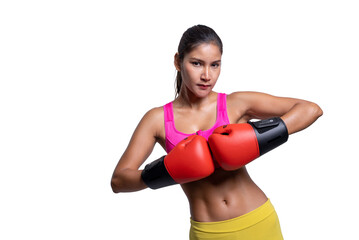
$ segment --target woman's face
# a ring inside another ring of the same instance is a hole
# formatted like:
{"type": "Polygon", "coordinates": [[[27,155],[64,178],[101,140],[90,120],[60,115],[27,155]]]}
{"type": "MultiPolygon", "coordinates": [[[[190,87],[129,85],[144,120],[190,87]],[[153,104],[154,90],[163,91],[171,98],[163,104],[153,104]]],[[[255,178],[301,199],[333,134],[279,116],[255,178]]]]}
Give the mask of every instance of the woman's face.
{"type": "Polygon", "coordinates": [[[212,90],[216,83],[220,73],[221,67],[221,53],[218,46],[212,43],[204,43],[194,48],[191,52],[190,52],[185,55],[183,61],[179,66],[177,63],[177,70],[181,71],[182,81],[182,87],[186,87],[188,91],[189,90],[195,95],[199,97],[204,97],[208,95],[212,90]]]}

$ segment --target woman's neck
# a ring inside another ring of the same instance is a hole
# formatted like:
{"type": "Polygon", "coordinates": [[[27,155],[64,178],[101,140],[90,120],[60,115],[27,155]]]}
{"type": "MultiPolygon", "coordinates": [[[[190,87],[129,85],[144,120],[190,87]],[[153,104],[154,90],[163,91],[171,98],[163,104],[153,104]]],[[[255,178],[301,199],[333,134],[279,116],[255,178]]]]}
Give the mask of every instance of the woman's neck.
{"type": "Polygon", "coordinates": [[[204,97],[199,97],[193,94],[192,92],[184,90],[185,91],[180,91],[179,95],[174,101],[174,103],[181,107],[196,108],[198,109],[205,105],[206,105],[214,99],[212,98],[216,98],[217,93],[213,91],[212,91],[207,95],[204,97]]]}

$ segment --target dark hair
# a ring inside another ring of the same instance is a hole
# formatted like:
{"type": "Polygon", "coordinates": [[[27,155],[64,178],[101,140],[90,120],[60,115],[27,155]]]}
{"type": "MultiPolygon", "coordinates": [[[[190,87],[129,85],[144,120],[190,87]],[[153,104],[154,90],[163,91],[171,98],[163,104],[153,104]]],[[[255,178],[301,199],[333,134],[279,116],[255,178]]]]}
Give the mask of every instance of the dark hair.
{"type": "MultiPolygon", "coordinates": [[[[202,25],[195,25],[184,32],[178,46],[178,58],[179,62],[183,61],[185,55],[201,44],[206,43],[213,43],[218,46],[222,55],[223,52],[223,46],[222,42],[220,38],[212,28],[202,25]]],[[[176,97],[179,93],[181,88],[182,82],[182,77],[180,72],[178,70],[176,80],[176,97]]]]}

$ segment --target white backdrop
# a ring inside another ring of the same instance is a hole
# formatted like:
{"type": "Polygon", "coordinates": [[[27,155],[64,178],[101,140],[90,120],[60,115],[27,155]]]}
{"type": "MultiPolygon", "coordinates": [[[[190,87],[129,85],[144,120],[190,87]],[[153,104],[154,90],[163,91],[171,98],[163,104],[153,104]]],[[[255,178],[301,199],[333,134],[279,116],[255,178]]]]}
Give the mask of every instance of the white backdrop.
{"type": "MultiPolygon", "coordinates": [[[[110,187],[110,180],[114,167],[127,145],[133,131],[143,114],[151,108],[173,100],[175,73],[173,58],[181,35],[187,28],[197,24],[205,24],[215,29],[224,43],[222,73],[215,90],[227,93],[244,90],[260,91],[275,95],[301,98],[318,103],[324,111],[323,117],[305,131],[292,135],[286,144],[250,164],[248,168],[252,177],[271,199],[278,213],[285,239],[359,239],[357,216],[359,212],[357,152],[358,135],[357,82],[359,78],[359,18],[357,1],[320,1],[316,0],[292,1],[125,1],[14,1],[0,1],[0,204],[0,239],[143,239],[188,239],[189,211],[187,201],[179,186],[175,186],[154,191],[148,189],[137,193],[113,194],[110,187]]],[[[148,161],[158,158],[165,152],[157,145],[148,161]]]]}

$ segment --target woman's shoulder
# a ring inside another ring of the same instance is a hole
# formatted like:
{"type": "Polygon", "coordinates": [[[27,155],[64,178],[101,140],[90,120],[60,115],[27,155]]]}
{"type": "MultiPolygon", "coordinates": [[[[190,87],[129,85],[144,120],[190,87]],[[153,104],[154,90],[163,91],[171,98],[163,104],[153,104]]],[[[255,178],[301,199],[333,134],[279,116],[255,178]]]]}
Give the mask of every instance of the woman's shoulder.
{"type": "Polygon", "coordinates": [[[229,94],[227,94],[227,100],[228,104],[233,105],[239,105],[237,104],[244,105],[242,104],[248,102],[248,100],[258,94],[258,92],[246,91],[236,91],[238,92],[233,92],[229,94]]]}
{"type": "Polygon", "coordinates": [[[143,116],[138,126],[138,129],[142,129],[146,132],[149,132],[155,137],[161,136],[161,134],[163,131],[163,125],[164,119],[163,108],[162,106],[160,107],[155,107],[147,111],[143,116]]]}
{"type": "Polygon", "coordinates": [[[227,98],[232,99],[244,99],[248,98],[253,97],[264,94],[264,93],[253,91],[235,91],[237,92],[233,92],[229,94],[227,94],[227,98]]]}
{"type": "Polygon", "coordinates": [[[143,118],[147,120],[151,120],[151,121],[155,122],[159,120],[163,119],[164,113],[163,106],[158,106],[160,107],[154,107],[147,111],[144,116],[143,118]]]}
{"type": "Polygon", "coordinates": [[[250,104],[257,101],[261,99],[264,99],[271,95],[262,92],[250,91],[239,91],[228,94],[227,95],[227,101],[232,104],[242,104],[240,105],[246,104],[250,104]]]}
{"type": "Polygon", "coordinates": [[[251,91],[238,91],[228,94],[227,95],[227,113],[234,118],[236,123],[237,122],[241,120],[245,121],[247,120],[251,117],[250,114],[250,110],[256,103],[261,97],[263,93],[251,91]]]}

